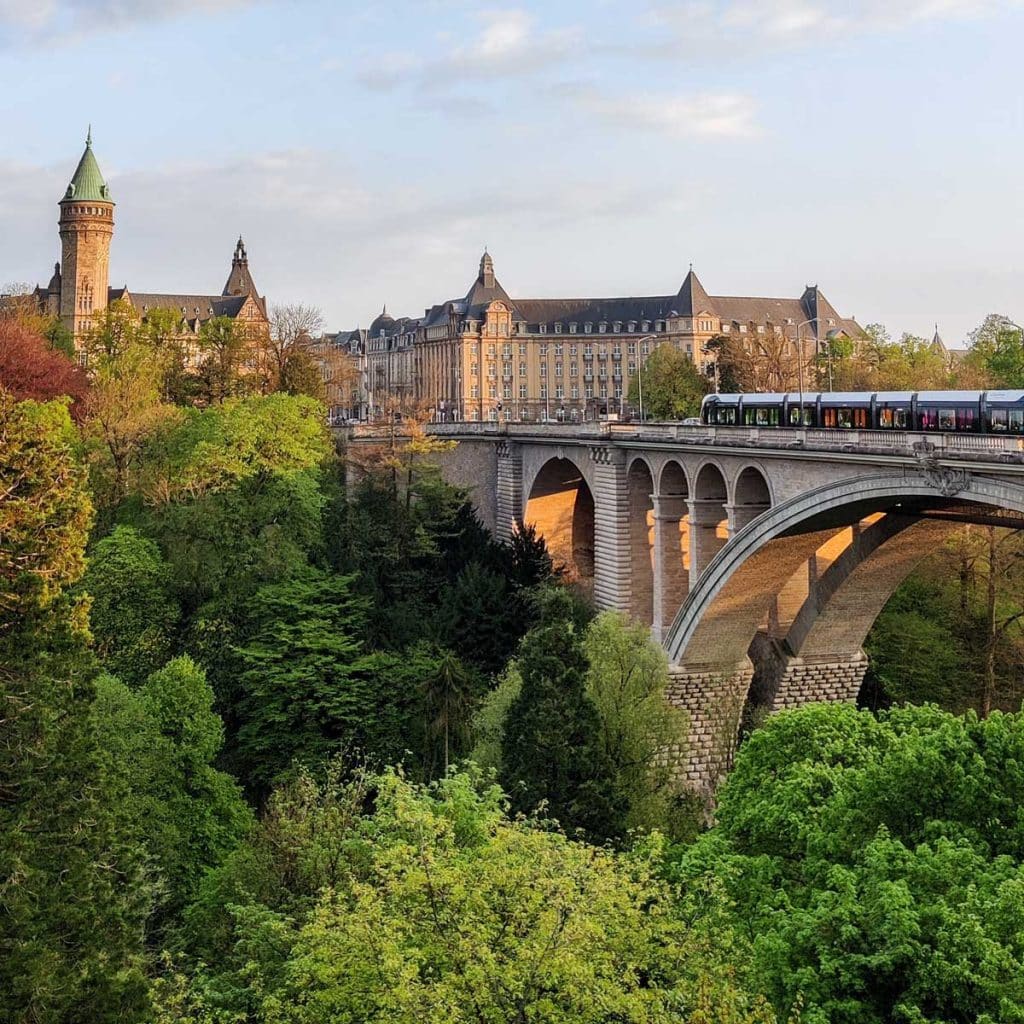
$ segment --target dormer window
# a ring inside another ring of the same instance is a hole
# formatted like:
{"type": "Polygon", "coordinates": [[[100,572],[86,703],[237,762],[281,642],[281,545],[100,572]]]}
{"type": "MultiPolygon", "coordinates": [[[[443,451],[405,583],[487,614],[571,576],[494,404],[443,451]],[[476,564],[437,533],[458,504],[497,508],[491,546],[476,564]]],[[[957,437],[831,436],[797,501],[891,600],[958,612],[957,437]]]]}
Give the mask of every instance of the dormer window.
{"type": "Polygon", "coordinates": [[[599,333],[605,333],[607,329],[607,322],[599,322],[599,333]]]}
{"type": "Polygon", "coordinates": [[[636,321],[628,321],[628,332],[635,332],[636,328],[636,321]]]}
{"type": "Polygon", "coordinates": [[[650,321],[644,320],[641,327],[642,331],[646,332],[650,330],[650,321]]]}
{"type": "Polygon", "coordinates": [[[539,333],[544,334],[545,334],[547,329],[547,325],[542,323],[543,324],[539,324],[539,333]]]}
{"type": "Polygon", "coordinates": [[[593,325],[589,322],[584,323],[584,333],[588,334],[592,333],[592,329],[593,325]]]}
{"type": "Polygon", "coordinates": [[[554,325],[554,330],[556,334],[560,334],[562,331],[562,324],[557,321],[554,325]]]}
{"type": "Polygon", "coordinates": [[[570,322],[569,327],[570,334],[576,334],[578,327],[577,323],[573,322],[570,322]]]}

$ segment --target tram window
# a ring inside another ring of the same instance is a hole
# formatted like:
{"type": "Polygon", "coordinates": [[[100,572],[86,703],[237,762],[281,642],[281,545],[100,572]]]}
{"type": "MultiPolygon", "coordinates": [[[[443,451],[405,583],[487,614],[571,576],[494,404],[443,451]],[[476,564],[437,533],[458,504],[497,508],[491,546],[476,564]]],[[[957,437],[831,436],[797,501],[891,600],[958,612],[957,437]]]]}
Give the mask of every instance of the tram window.
{"type": "Polygon", "coordinates": [[[906,429],[909,424],[909,414],[908,410],[901,408],[890,409],[882,407],[879,411],[879,429],[906,429]]]}
{"type": "Polygon", "coordinates": [[[778,407],[762,407],[757,407],[744,409],[744,424],[748,426],[779,426],[779,411],[778,407]]]}
{"type": "Polygon", "coordinates": [[[862,408],[838,407],[840,408],[827,408],[823,410],[823,423],[826,428],[850,429],[855,428],[862,429],[867,427],[867,410],[862,408]]]}
{"type": "Polygon", "coordinates": [[[736,407],[716,407],[714,410],[714,423],[721,425],[735,425],[736,421],[736,407]]]}
{"type": "Polygon", "coordinates": [[[938,429],[939,419],[939,411],[935,409],[920,409],[918,418],[919,422],[919,429],[925,431],[934,430],[938,429]]]}
{"type": "MultiPolygon", "coordinates": [[[[801,426],[801,407],[792,405],[789,409],[789,422],[791,426],[801,426]]],[[[814,407],[804,405],[802,409],[803,413],[803,426],[813,426],[814,407]]]]}
{"type": "Polygon", "coordinates": [[[1004,432],[1019,433],[1024,432],[1024,409],[993,408],[989,412],[989,431],[1000,433],[1004,432]]]}
{"type": "Polygon", "coordinates": [[[976,410],[969,407],[958,407],[956,411],[956,429],[959,431],[975,431],[976,427],[976,410]]]}
{"type": "Polygon", "coordinates": [[[956,429],[956,410],[952,408],[940,408],[938,411],[938,429],[942,431],[950,431],[956,429]]]}

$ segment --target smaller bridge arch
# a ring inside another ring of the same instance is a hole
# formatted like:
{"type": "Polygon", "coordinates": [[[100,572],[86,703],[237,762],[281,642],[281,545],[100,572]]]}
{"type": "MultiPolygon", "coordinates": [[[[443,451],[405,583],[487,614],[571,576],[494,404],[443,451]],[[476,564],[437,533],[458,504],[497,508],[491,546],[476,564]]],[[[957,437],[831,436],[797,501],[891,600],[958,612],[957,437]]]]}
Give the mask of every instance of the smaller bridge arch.
{"type": "Polygon", "coordinates": [[[727,476],[721,465],[715,460],[705,460],[695,473],[692,497],[689,502],[690,576],[690,590],[695,586],[707,567],[727,542],[729,535],[729,510],[727,476]]]}
{"type": "Polygon", "coordinates": [[[594,498],[590,488],[578,466],[570,459],[560,456],[549,459],[541,466],[533,480],[525,504],[523,522],[534,526],[539,536],[543,537],[555,564],[565,566],[570,575],[587,587],[592,585],[594,573],[594,498]]]}
{"type": "Polygon", "coordinates": [[[645,624],[652,624],[654,615],[655,568],[654,563],[654,479],[650,464],[640,455],[630,461],[627,471],[627,484],[629,507],[630,556],[631,579],[630,584],[630,613],[633,618],[645,624]]]}

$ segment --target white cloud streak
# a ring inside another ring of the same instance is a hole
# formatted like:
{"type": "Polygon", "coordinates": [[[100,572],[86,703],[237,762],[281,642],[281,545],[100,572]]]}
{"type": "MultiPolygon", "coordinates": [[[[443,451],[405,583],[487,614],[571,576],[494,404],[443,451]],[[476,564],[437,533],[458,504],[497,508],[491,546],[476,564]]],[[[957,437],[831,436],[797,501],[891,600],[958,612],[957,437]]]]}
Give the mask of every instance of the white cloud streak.
{"type": "Polygon", "coordinates": [[[747,95],[736,93],[699,93],[691,95],[669,95],[639,94],[611,96],[584,89],[575,97],[578,106],[605,121],[625,127],[642,128],[676,137],[749,138],[757,134],[755,101],[747,95]]]}
{"type": "Polygon", "coordinates": [[[655,10],[655,22],[671,28],[680,39],[699,39],[729,42],[752,38],[765,42],[800,45],[850,35],[894,32],[929,23],[983,19],[1023,8],[1023,0],[724,0],[689,0],[680,3],[659,5],[655,10]]]}

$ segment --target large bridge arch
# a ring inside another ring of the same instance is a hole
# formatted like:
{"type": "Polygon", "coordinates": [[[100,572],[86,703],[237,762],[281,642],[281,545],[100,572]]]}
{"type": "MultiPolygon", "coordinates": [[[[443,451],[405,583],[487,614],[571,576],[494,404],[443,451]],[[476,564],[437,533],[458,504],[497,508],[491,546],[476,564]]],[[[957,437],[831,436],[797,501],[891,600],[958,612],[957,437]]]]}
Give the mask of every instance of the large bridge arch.
{"type": "Polygon", "coordinates": [[[582,471],[575,461],[560,455],[547,459],[536,471],[525,494],[523,523],[534,526],[539,536],[543,537],[555,564],[565,566],[570,575],[586,586],[591,586],[594,574],[594,547],[595,509],[593,493],[582,471]]]}
{"type": "Polygon", "coordinates": [[[790,660],[784,660],[770,705],[777,707],[820,699],[852,699],[867,666],[859,647],[890,593],[941,536],[970,521],[968,515],[952,523],[910,525],[924,513],[969,505],[984,517],[996,508],[1024,515],[1024,486],[995,478],[963,477],[943,492],[919,473],[855,478],[811,490],[766,511],[739,533],[722,549],[691,591],[664,641],[674,675],[671,698],[691,713],[690,775],[712,788],[729,764],[755,670],[747,654],[779,588],[840,532],[854,528],[854,542],[832,565],[797,614],[787,636],[790,660]],[[858,525],[875,512],[886,514],[859,537],[858,525]],[[830,650],[830,646],[855,646],[854,650],[830,650]],[[872,569],[885,577],[872,581],[872,569]]]}
{"type": "Polygon", "coordinates": [[[971,477],[953,494],[944,495],[919,474],[859,477],[811,490],[768,510],[736,535],[716,557],[691,592],[672,625],[664,643],[671,662],[678,664],[705,664],[720,670],[741,664],[759,623],[764,619],[775,586],[779,585],[838,530],[856,524],[871,512],[941,510],[953,503],[1007,510],[1024,514],[1024,486],[992,478],[971,477]],[[709,632],[718,634],[717,643],[709,632]]]}

